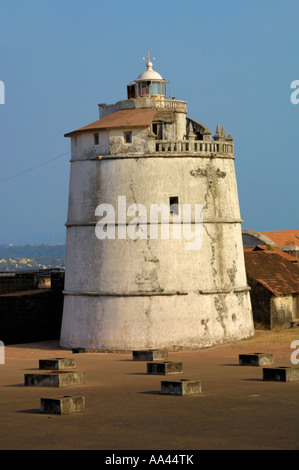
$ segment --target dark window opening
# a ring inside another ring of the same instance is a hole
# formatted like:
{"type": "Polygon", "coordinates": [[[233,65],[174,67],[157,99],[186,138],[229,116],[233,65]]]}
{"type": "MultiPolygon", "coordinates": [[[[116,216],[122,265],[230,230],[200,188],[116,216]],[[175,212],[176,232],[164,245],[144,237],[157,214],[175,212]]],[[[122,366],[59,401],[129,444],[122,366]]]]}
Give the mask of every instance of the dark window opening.
{"type": "Polygon", "coordinates": [[[170,197],[169,200],[170,208],[170,212],[173,214],[178,215],[179,213],[179,207],[178,203],[179,199],[178,197],[170,197]]]}
{"type": "Polygon", "coordinates": [[[94,134],[94,144],[97,145],[99,144],[99,134],[94,134]]]}
{"type": "Polygon", "coordinates": [[[128,132],[124,132],[124,139],[125,143],[132,143],[132,132],[130,131],[128,132]]]}
{"type": "Polygon", "coordinates": [[[150,94],[151,90],[151,81],[145,81],[147,82],[142,82],[141,88],[142,86],[142,90],[141,94],[144,95],[150,94]]]}
{"type": "Polygon", "coordinates": [[[156,140],[163,140],[163,130],[162,123],[153,123],[152,128],[153,132],[156,136],[156,140]]]}
{"type": "Polygon", "coordinates": [[[127,95],[128,99],[132,99],[136,98],[136,88],[135,84],[131,85],[128,85],[127,88],[127,95]]]}

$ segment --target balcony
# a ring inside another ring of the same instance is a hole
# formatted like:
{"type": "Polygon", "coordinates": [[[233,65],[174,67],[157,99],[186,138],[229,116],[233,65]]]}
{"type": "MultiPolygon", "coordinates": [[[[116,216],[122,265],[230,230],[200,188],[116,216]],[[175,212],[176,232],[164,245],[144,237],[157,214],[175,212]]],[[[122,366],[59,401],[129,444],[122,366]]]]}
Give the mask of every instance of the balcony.
{"type": "Polygon", "coordinates": [[[157,140],[155,142],[155,152],[160,153],[162,152],[175,154],[182,153],[197,153],[204,154],[208,156],[212,154],[223,154],[232,155],[234,150],[232,143],[222,142],[221,141],[215,142],[208,142],[192,140],[173,141],[157,140]]]}

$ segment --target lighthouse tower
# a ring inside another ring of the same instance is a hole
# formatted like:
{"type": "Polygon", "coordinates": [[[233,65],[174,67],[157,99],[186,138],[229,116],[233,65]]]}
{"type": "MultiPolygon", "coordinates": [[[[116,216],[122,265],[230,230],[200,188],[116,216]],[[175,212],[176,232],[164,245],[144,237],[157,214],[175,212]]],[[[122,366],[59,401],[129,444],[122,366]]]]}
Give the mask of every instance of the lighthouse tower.
{"type": "Polygon", "coordinates": [[[233,138],[217,125],[214,137],[206,126],[187,116],[186,102],[170,97],[170,82],[153,70],[152,58],[148,57],[145,71],[127,85],[127,99],[111,105],[99,104],[100,119],[67,134],[71,139],[71,160],[67,228],[64,307],[60,342],[63,347],[105,350],[124,350],[150,348],[176,348],[195,349],[249,337],[254,333],[249,290],[245,273],[239,204],[234,164],[234,149],[233,138]]]}

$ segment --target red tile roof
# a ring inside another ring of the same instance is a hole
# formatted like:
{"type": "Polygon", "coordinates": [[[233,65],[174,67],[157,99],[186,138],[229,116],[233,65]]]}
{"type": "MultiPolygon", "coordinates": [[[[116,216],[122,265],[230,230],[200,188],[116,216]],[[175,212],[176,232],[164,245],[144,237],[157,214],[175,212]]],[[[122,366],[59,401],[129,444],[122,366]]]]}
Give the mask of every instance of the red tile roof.
{"type": "Polygon", "coordinates": [[[264,251],[244,251],[245,263],[247,276],[254,279],[264,285],[269,290],[276,295],[287,295],[295,293],[299,293],[299,270],[298,266],[292,263],[278,254],[276,253],[269,255],[264,251]]]}
{"type": "Polygon", "coordinates": [[[292,262],[294,262],[299,263],[299,259],[292,255],[288,253],[283,251],[277,246],[273,245],[269,246],[265,245],[257,245],[256,247],[248,248],[244,248],[244,251],[263,251],[268,254],[274,254],[274,253],[278,254],[288,260],[292,262]]]}
{"type": "Polygon", "coordinates": [[[299,246],[299,230],[282,230],[280,231],[264,231],[260,232],[269,238],[275,243],[279,246],[294,245],[299,246]]]}
{"type": "Polygon", "coordinates": [[[145,128],[150,126],[156,113],[156,108],[143,108],[139,109],[120,110],[110,114],[102,118],[76,130],[65,134],[65,137],[69,137],[76,134],[85,132],[106,130],[109,129],[116,129],[125,128],[129,129],[134,128],[145,128]]]}

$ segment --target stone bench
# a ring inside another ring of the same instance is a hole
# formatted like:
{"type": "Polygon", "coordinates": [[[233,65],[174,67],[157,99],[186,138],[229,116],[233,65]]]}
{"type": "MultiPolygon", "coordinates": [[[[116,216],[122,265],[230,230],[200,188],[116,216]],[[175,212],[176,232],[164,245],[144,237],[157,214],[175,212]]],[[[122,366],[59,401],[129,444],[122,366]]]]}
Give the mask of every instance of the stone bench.
{"type": "Polygon", "coordinates": [[[298,327],[299,327],[299,320],[297,319],[295,320],[290,321],[290,326],[291,328],[298,327]]]}
{"type": "Polygon", "coordinates": [[[166,350],[152,349],[148,350],[144,350],[134,351],[132,353],[133,360],[140,361],[156,361],[168,359],[168,351],[166,350]]]}
{"type": "Polygon", "coordinates": [[[61,387],[85,383],[85,375],[83,372],[61,371],[51,371],[44,373],[33,373],[25,374],[24,379],[24,386],[40,386],[57,387],[61,387]]]}
{"type": "Polygon", "coordinates": [[[151,362],[147,363],[147,374],[152,375],[166,375],[173,374],[182,373],[182,362],[177,362],[164,361],[160,362],[151,362]]]}
{"type": "Polygon", "coordinates": [[[66,414],[85,411],[85,396],[60,396],[62,397],[41,398],[40,407],[42,413],[53,414],[66,414]]]}
{"type": "Polygon", "coordinates": [[[73,348],[72,351],[74,354],[83,353],[87,352],[86,351],[85,348],[77,347],[78,348],[73,348]]]}
{"type": "Polygon", "coordinates": [[[200,394],[202,390],[201,385],[201,381],[197,380],[181,379],[177,381],[161,381],[161,394],[176,395],[187,395],[200,394]]]}
{"type": "Polygon", "coordinates": [[[74,359],[62,358],[54,358],[52,359],[45,359],[39,360],[39,369],[42,370],[61,370],[72,369],[76,368],[76,363],[74,359]]]}
{"type": "Polygon", "coordinates": [[[290,381],[299,380],[299,367],[288,367],[280,366],[282,367],[272,368],[264,368],[263,371],[263,380],[266,381],[281,381],[286,382],[290,381]]]}
{"type": "Polygon", "coordinates": [[[265,353],[253,353],[251,354],[240,354],[239,357],[239,363],[240,365],[251,366],[261,366],[271,364],[275,363],[274,362],[274,358],[273,354],[265,353]]]}

